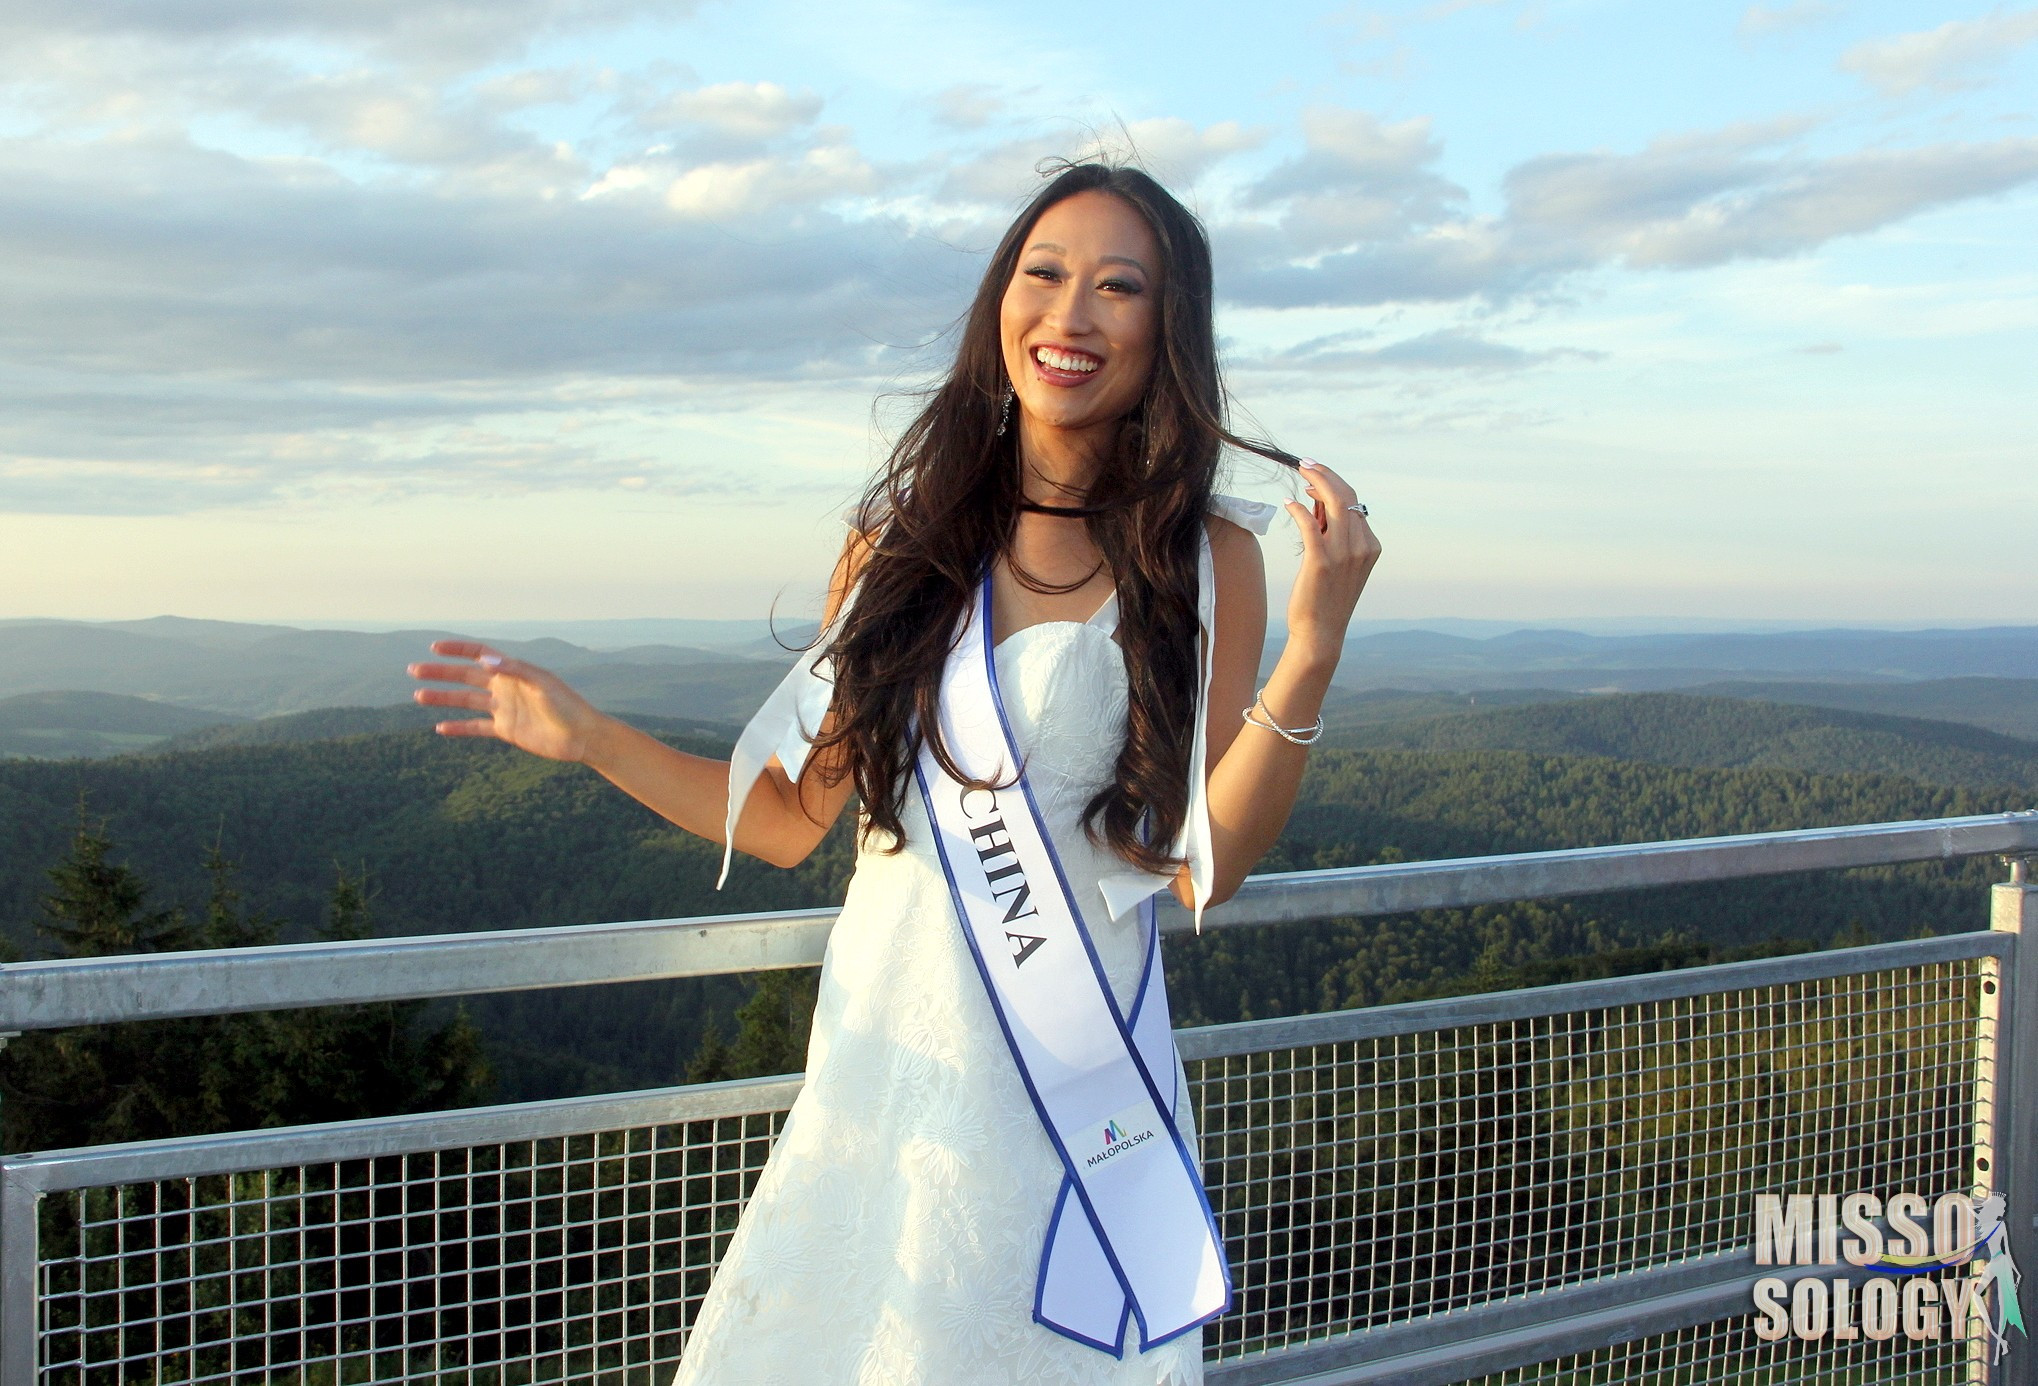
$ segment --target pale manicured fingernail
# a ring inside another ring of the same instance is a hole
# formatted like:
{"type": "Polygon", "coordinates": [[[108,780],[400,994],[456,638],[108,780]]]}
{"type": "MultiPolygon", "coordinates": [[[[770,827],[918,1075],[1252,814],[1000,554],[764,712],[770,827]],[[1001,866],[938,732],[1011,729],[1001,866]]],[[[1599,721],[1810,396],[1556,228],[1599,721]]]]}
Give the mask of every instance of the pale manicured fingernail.
{"type": "Polygon", "coordinates": [[[478,656],[478,662],[485,667],[492,669],[498,668],[503,662],[503,656],[491,653],[478,656]]]}
{"type": "Polygon", "coordinates": [[[1306,468],[1314,470],[1321,469],[1321,464],[1312,458],[1303,458],[1298,462],[1300,467],[1306,468]]]}

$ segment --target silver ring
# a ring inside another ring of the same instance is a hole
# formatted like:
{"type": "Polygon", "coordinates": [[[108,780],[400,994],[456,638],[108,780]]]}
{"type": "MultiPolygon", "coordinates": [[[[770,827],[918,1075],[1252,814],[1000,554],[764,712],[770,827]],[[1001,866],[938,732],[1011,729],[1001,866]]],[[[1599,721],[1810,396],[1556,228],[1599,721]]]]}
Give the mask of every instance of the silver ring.
{"type": "Polygon", "coordinates": [[[1346,507],[1348,512],[1356,513],[1362,516],[1368,516],[1370,512],[1367,506],[1363,503],[1356,503],[1346,507]]]}

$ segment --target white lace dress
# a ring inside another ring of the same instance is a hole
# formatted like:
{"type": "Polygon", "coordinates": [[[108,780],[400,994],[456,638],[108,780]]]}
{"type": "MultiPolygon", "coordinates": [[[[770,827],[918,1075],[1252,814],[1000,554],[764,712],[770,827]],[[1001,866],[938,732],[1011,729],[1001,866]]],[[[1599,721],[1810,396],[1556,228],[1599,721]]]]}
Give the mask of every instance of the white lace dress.
{"type": "MultiPolygon", "coordinates": [[[[1142,1354],[1131,1330],[1122,1362],[1032,1322],[1037,1263],[1063,1171],[1022,1086],[957,923],[918,794],[906,795],[907,848],[897,856],[862,851],[825,956],[804,1085],[735,1233],[684,1352],[674,1386],[998,1386],[1189,1386],[1203,1381],[1200,1330],[1142,1354]]],[[[1090,621],[1039,624],[1012,635],[995,651],[1005,707],[1043,815],[1079,899],[1095,899],[1097,878],[1124,863],[1090,844],[1078,823],[1084,804],[1110,777],[1124,734],[1126,691],[1122,652],[1112,639],[1115,603],[1090,621]]],[[[1135,911],[1113,923],[1085,907],[1098,952],[1122,1006],[1131,1003],[1143,952],[1135,911]]]]}

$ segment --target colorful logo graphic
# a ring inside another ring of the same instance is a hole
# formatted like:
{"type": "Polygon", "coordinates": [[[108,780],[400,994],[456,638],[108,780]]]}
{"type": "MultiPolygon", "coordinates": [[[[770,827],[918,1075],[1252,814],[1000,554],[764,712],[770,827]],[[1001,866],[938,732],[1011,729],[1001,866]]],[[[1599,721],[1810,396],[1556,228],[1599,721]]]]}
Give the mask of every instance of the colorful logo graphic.
{"type": "Polygon", "coordinates": [[[1106,1123],[1104,1130],[1103,1146],[1108,1147],[1127,1138],[1127,1130],[1114,1119],[1106,1123]]]}
{"type": "Polygon", "coordinates": [[[1867,1269],[1893,1275],[1916,1275],[1946,1270],[1978,1261],[1980,1266],[1965,1307],[1967,1313],[1980,1317],[1992,1340],[1996,1359],[2009,1346],[2008,1329],[2026,1332],[2017,1290],[2021,1274],[2010,1252],[2004,1219],[2006,1200],[2001,1193],[1991,1193],[1974,1206],[1969,1220],[1973,1235],[1941,1255],[1911,1256],[1887,1252],[1867,1269]]]}

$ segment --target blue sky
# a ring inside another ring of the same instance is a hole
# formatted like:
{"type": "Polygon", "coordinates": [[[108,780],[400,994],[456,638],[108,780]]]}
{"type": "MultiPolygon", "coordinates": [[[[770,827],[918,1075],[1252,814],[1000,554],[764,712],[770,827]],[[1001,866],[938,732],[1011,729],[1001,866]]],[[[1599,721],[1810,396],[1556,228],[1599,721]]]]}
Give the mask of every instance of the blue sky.
{"type": "MultiPolygon", "coordinates": [[[[1361,614],[1376,619],[2028,622],[2038,586],[2031,369],[2038,356],[2038,8],[1901,4],[1664,5],[1453,0],[1394,6],[1113,5],[1054,15],[976,4],[572,0],[86,0],[0,20],[0,616],[149,616],[378,622],[754,615],[808,609],[840,538],[836,521],[913,387],[940,365],[941,335],[1043,157],[1133,147],[1212,227],[1232,391],[1260,429],[1343,470],[1371,505],[1387,551],[1361,614]]],[[[1276,498],[1281,480],[1244,466],[1232,489],[1276,498]]],[[[1277,587],[1295,546],[1277,535],[1267,549],[1277,587]]]]}

